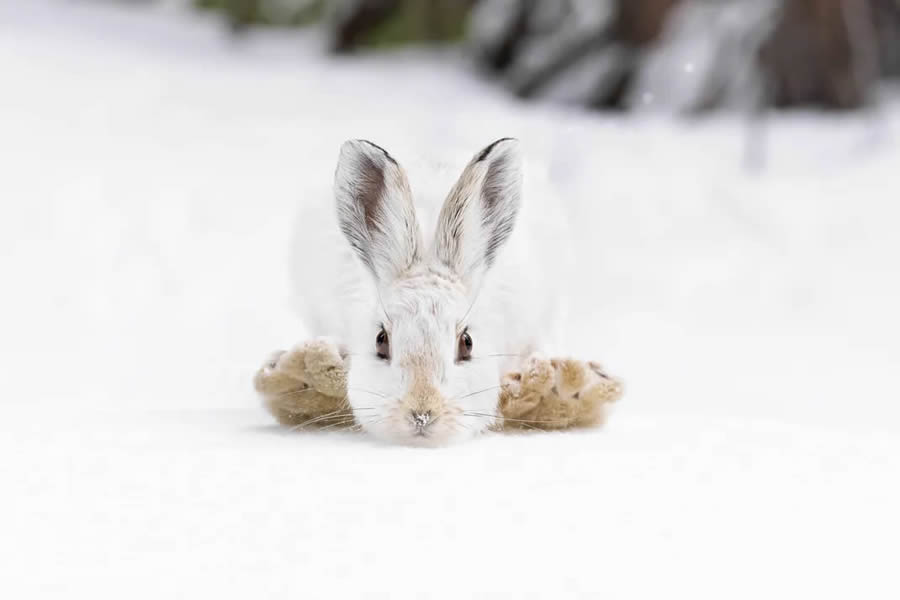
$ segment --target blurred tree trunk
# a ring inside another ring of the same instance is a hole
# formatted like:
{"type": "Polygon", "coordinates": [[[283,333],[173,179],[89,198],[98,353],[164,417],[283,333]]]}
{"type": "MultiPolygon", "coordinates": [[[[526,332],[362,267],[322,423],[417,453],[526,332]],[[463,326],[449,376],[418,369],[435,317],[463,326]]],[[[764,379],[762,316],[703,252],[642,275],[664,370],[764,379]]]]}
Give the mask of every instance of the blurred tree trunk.
{"type": "Polygon", "coordinates": [[[900,77],[900,0],[872,0],[873,19],[878,36],[879,58],[880,74],[885,77],[900,77]]]}
{"type": "MultiPolygon", "coordinates": [[[[562,46],[529,74],[518,81],[515,87],[516,94],[524,98],[533,97],[550,84],[559,75],[589,55],[616,44],[621,50],[621,57],[610,76],[603,78],[588,100],[588,105],[599,108],[621,109],[640,68],[639,51],[658,40],[672,11],[682,0],[615,0],[613,16],[610,22],[594,31],[583,32],[562,46]]],[[[535,10],[527,0],[521,0],[522,10],[535,10]]],[[[519,42],[510,39],[508,46],[515,47],[519,42]]],[[[525,33],[521,27],[514,30],[521,35],[525,33]]]]}
{"type": "Polygon", "coordinates": [[[786,0],[776,28],[760,50],[760,65],[769,83],[772,104],[776,107],[787,107],[810,105],[841,109],[858,108],[866,102],[877,75],[877,55],[876,38],[869,0],[786,0]]]}
{"type": "Polygon", "coordinates": [[[679,4],[682,0],[617,0],[616,5],[616,15],[614,19],[614,28],[616,41],[635,47],[643,47],[658,40],[661,35],[674,8],[679,4]]]}
{"type": "Polygon", "coordinates": [[[619,66],[610,77],[600,83],[588,101],[590,107],[611,110],[624,110],[633,85],[637,78],[641,65],[641,51],[659,40],[673,11],[682,0],[640,0],[636,2],[627,0],[618,0],[613,25],[613,41],[621,46],[623,51],[619,66]]]}
{"type": "Polygon", "coordinates": [[[504,71],[512,65],[520,51],[530,32],[530,26],[539,0],[519,0],[511,9],[505,25],[496,32],[494,39],[488,40],[479,48],[481,61],[494,73],[504,71]]]}
{"type": "MultiPolygon", "coordinates": [[[[578,89],[578,101],[595,108],[621,110],[627,108],[651,47],[661,40],[676,10],[705,10],[717,15],[729,10],[741,15],[752,8],[767,10],[770,17],[764,25],[740,19],[733,31],[717,28],[716,17],[710,17],[709,29],[701,29],[692,35],[713,36],[717,50],[711,68],[699,74],[707,82],[694,106],[698,113],[736,102],[734,63],[744,61],[754,81],[761,80],[761,104],[779,107],[816,106],[839,109],[854,109],[868,103],[879,76],[900,76],[900,0],[772,0],[771,5],[753,0],[196,0],[197,5],[226,12],[235,31],[254,23],[303,23],[327,14],[332,51],[347,52],[363,46],[382,46],[410,42],[455,40],[462,37],[468,20],[470,41],[483,65],[493,74],[504,77],[515,94],[528,99],[546,92],[560,77],[582,65],[597,72],[591,91],[578,89]]],[[[747,97],[758,95],[755,88],[747,97]]]]}
{"type": "Polygon", "coordinates": [[[241,32],[258,18],[258,0],[225,0],[224,4],[231,28],[235,32],[241,32]]]}
{"type": "Polygon", "coordinates": [[[332,50],[336,52],[348,52],[360,46],[377,42],[380,34],[385,41],[400,42],[431,42],[452,40],[461,37],[466,16],[477,0],[336,0],[331,27],[332,50]]]}
{"type": "Polygon", "coordinates": [[[401,0],[355,0],[343,2],[335,9],[331,40],[331,49],[336,52],[346,52],[356,47],[365,35],[384,22],[399,5],[401,0]]]}
{"type": "Polygon", "coordinates": [[[284,26],[293,26],[306,25],[319,21],[325,5],[330,0],[192,0],[193,5],[200,9],[220,11],[225,16],[232,31],[236,33],[243,33],[249,26],[258,24],[284,26]]]}

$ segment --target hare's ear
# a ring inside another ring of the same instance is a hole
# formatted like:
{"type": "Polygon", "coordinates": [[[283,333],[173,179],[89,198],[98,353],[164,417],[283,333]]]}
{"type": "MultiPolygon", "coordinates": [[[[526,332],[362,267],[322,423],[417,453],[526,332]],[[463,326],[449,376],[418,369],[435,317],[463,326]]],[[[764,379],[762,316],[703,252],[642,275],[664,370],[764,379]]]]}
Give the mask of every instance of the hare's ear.
{"type": "Polygon", "coordinates": [[[335,176],[334,191],[340,228],[354,250],[379,283],[387,283],[409,268],[419,255],[421,234],[417,222],[410,187],[404,170],[385,150],[366,140],[353,140],[343,143],[335,176]]]}
{"type": "Polygon", "coordinates": [[[522,175],[521,161],[518,140],[504,138],[493,143],[478,153],[465,169],[446,200],[439,216],[434,244],[434,253],[437,259],[452,269],[470,288],[475,287],[496,259],[498,253],[512,232],[521,201],[522,175]]]}

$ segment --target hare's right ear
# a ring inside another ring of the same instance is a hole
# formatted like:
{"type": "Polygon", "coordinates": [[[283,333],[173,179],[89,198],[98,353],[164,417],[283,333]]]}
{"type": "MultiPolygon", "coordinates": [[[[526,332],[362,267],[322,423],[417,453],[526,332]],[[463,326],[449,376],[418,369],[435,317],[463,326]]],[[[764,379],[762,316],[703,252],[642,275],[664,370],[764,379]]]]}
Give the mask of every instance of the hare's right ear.
{"type": "Polygon", "coordinates": [[[512,233],[521,202],[522,168],[518,140],[505,138],[495,142],[479,152],[467,166],[446,200],[439,216],[434,244],[434,253],[437,259],[454,271],[471,290],[477,288],[480,281],[493,264],[500,250],[512,233]]]}
{"type": "Polygon", "coordinates": [[[387,283],[408,269],[419,256],[421,236],[415,213],[409,184],[403,168],[382,148],[366,140],[353,140],[343,143],[335,176],[334,191],[340,228],[354,250],[379,283],[387,283]]]}

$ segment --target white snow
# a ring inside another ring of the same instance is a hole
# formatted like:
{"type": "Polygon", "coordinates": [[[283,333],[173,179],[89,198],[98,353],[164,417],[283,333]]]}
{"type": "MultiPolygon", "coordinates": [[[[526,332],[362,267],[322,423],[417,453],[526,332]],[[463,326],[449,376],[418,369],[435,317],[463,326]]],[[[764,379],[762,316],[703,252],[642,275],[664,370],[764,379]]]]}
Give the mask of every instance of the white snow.
{"type": "Polygon", "coordinates": [[[207,18],[136,6],[0,1],[0,365],[0,588],[4,597],[296,597],[447,598],[492,597],[896,598],[900,492],[900,283],[898,277],[900,194],[900,102],[890,89],[879,112],[854,117],[800,113],[772,117],[758,130],[738,116],[680,123],[660,114],[616,119],[559,107],[518,104],[471,74],[453,52],[421,51],[335,60],[322,57],[316,34],[269,33],[233,43],[207,18]],[[431,451],[381,446],[359,435],[286,433],[273,426],[250,389],[251,374],[268,353],[305,336],[289,305],[289,247],[298,204],[323,200],[341,140],[366,136],[410,161],[436,147],[464,155],[505,134],[522,138],[533,161],[546,163],[573,214],[584,279],[561,291],[576,298],[570,331],[572,354],[602,360],[628,383],[628,393],[606,429],[579,433],[486,437],[464,445],[431,451]]]}

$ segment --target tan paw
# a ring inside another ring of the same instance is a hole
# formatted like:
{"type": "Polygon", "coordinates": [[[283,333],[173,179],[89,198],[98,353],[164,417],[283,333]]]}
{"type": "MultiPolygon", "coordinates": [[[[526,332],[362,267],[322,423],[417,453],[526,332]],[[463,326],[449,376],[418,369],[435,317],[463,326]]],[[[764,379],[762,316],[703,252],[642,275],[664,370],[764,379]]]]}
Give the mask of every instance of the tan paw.
{"type": "Polygon", "coordinates": [[[552,361],[538,354],[533,354],[526,359],[521,372],[523,389],[538,393],[544,393],[550,390],[554,384],[555,378],[554,368],[552,361]]]}
{"type": "Polygon", "coordinates": [[[500,404],[500,410],[507,428],[563,429],[573,427],[600,425],[605,419],[606,405],[618,399],[622,392],[621,384],[604,373],[598,364],[570,359],[556,359],[548,360],[532,357],[526,362],[524,373],[511,373],[504,376],[500,404]]]}
{"type": "Polygon", "coordinates": [[[254,376],[254,386],[257,392],[264,394],[276,394],[287,390],[296,388],[304,382],[300,374],[296,374],[292,372],[279,367],[282,359],[288,354],[284,351],[276,351],[269,356],[254,376]]]}
{"type": "Polygon", "coordinates": [[[352,419],[346,400],[346,360],[335,345],[325,340],[315,340],[299,345],[287,352],[276,352],[264,363],[254,378],[255,389],[262,395],[266,408],[280,423],[290,425],[332,425],[352,419]]]}
{"type": "Polygon", "coordinates": [[[346,397],[346,377],[349,366],[345,357],[334,343],[325,339],[315,339],[299,345],[280,357],[276,369],[297,378],[313,387],[324,394],[337,397],[346,397]]]}
{"type": "Polygon", "coordinates": [[[624,387],[620,381],[609,376],[597,363],[592,362],[587,364],[587,377],[580,393],[580,401],[575,423],[580,426],[589,426],[602,424],[605,420],[609,405],[619,400],[623,393],[624,387]]]}
{"type": "Polygon", "coordinates": [[[551,362],[537,354],[533,354],[525,360],[520,371],[514,371],[504,374],[501,380],[501,391],[499,403],[500,414],[507,419],[520,419],[534,410],[553,386],[555,377],[551,362]]]}

